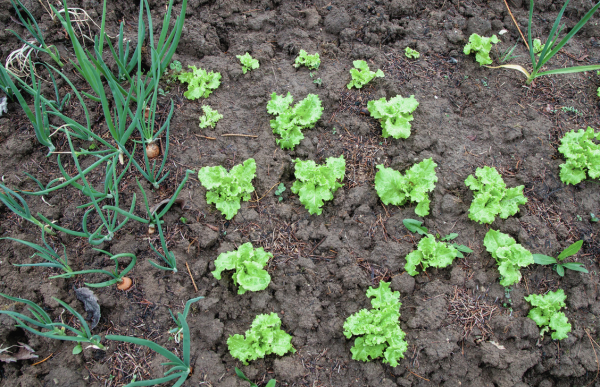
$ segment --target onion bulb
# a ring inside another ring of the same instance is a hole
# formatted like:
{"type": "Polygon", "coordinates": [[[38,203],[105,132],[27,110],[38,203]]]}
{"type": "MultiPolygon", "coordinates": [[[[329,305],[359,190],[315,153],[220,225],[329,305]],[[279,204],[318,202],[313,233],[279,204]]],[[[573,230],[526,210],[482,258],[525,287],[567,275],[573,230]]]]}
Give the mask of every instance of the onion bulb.
{"type": "Polygon", "coordinates": [[[120,282],[117,284],[117,288],[124,291],[130,289],[131,287],[133,282],[131,278],[127,277],[122,277],[120,282]]]}
{"type": "Polygon", "coordinates": [[[152,159],[158,156],[160,152],[159,147],[155,142],[151,142],[153,143],[148,143],[146,147],[146,153],[148,157],[148,158],[152,159]]]}

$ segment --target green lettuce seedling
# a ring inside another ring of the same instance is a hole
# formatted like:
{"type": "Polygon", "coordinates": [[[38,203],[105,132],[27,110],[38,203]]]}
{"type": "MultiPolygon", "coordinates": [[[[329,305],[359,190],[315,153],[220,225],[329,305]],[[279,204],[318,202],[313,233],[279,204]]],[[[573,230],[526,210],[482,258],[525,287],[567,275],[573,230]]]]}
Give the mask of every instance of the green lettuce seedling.
{"type": "Polygon", "coordinates": [[[247,52],[243,55],[237,55],[236,57],[241,60],[243,74],[247,74],[245,73],[249,70],[259,69],[259,62],[257,59],[253,59],[251,55],[247,52]]]}
{"type": "Polygon", "coordinates": [[[543,327],[540,332],[542,336],[551,329],[554,331],[551,335],[552,339],[557,340],[561,340],[567,338],[567,333],[571,331],[571,327],[566,316],[563,312],[558,312],[561,308],[566,306],[566,296],[561,288],[554,292],[550,291],[545,295],[540,295],[532,294],[524,298],[534,307],[529,313],[527,317],[531,318],[539,327],[543,327]]]}
{"type": "Polygon", "coordinates": [[[199,126],[201,128],[205,128],[210,127],[214,128],[216,124],[219,120],[223,118],[223,116],[217,110],[213,110],[210,106],[206,105],[202,105],[202,110],[204,111],[204,115],[200,117],[200,121],[199,126]]]}
{"type": "Polygon", "coordinates": [[[589,273],[588,272],[583,263],[575,262],[571,262],[565,263],[561,262],[566,258],[573,255],[577,254],[581,248],[584,240],[579,240],[568,247],[561,252],[557,258],[555,258],[541,254],[533,254],[533,259],[536,264],[547,265],[553,265],[554,269],[561,277],[564,276],[565,269],[568,269],[585,273],[589,273]]]}
{"type": "Polygon", "coordinates": [[[368,83],[375,77],[384,77],[384,73],[379,68],[376,72],[370,71],[369,67],[366,61],[360,60],[354,60],[353,64],[355,68],[350,69],[350,73],[353,78],[347,86],[350,90],[353,86],[357,88],[361,88],[368,83]]]}
{"type": "Polygon", "coordinates": [[[265,314],[257,315],[252,324],[250,329],[245,332],[245,337],[238,334],[229,337],[227,343],[231,356],[243,362],[247,366],[249,361],[264,357],[273,353],[282,356],[289,352],[295,353],[296,352],[291,343],[292,336],[281,330],[281,320],[275,312],[270,314],[265,314]]]}
{"type": "Polygon", "coordinates": [[[498,269],[502,277],[500,283],[502,286],[507,287],[519,282],[522,276],[518,268],[527,266],[534,263],[533,255],[521,245],[516,243],[514,239],[508,235],[498,231],[491,229],[486,234],[484,238],[484,245],[488,251],[496,261],[498,265],[498,269]]]}
{"type": "Polygon", "coordinates": [[[294,67],[298,68],[302,65],[306,66],[311,70],[317,70],[320,65],[320,57],[318,53],[312,54],[314,55],[310,55],[304,50],[300,50],[298,57],[295,60],[294,67]]]}
{"type": "Polygon", "coordinates": [[[421,239],[418,245],[418,248],[406,256],[405,270],[412,276],[417,275],[416,266],[421,264],[424,272],[429,267],[443,268],[452,264],[453,260],[457,257],[459,252],[453,246],[449,246],[443,242],[436,242],[435,237],[429,233],[426,237],[421,239]]]}
{"type": "Polygon", "coordinates": [[[353,314],[347,318],[343,326],[345,336],[349,339],[353,336],[362,336],[355,339],[354,345],[351,349],[352,359],[366,362],[384,356],[383,363],[388,363],[393,367],[397,367],[399,358],[404,358],[403,354],[407,350],[408,345],[405,339],[405,333],[401,330],[399,322],[401,304],[399,300],[401,294],[397,291],[393,293],[390,289],[390,283],[381,281],[377,289],[370,287],[366,293],[366,297],[375,297],[371,300],[372,310],[363,309],[353,314]]]}
{"type": "Polygon", "coordinates": [[[310,160],[303,161],[299,159],[294,160],[295,166],[295,174],[296,180],[291,188],[292,192],[299,195],[299,200],[311,214],[321,215],[324,201],[328,201],[333,199],[333,195],[341,185],[337,180],[343,180],[345,172],[345,160],[342,154],[337,158],[332,157],[326,158],[326,165],[317,165],[314,161],[310,160]]]}
{"type": "Polygon", "coordinates": [[[573,130],[565,134],[561,141],[561,146],[557,149],[566,157],[566,163],[561,165],[560,178],[566,184],[577,184],[586,179],[586,171],[590,178],[595,179],[600,178],[600,145],[593,140],[600,141],[600,131],[596,133],[590,126],[586,130],[580,129],[576,132],[573,130]]]}
{"type": "Polygon", "coordinates": [[[430,158],[414,165],[403,175],[398,171],[388,168],[383,165],[377,165],[376,168],[380,170],[375,175],[375,188],[382,202],[387,205],[391,204],[401,206],[408,202],[417,202],[415,213],[420,216],[425,216],[429,214],[429,206],[430,202],[427,193],[433,190],[438,179],[435,173],[435,168],[438,165],[430,158]]]}
{"type": "Polygon", "coordinates": [[[206,98],[212,93],[212,91],[218,88],[220,84],[221,74],[213,72],[208,73],[207,71],[201,68],[199,69],[194,66],[187,66],[193,71],[187,72],[182,72],[177,75],[177,79],[182,83],[188,83],[188,90],[184,94],[185,97],[191,100],[197,99],[201,97],[206,98]]]}
{"type": "Polygon", "coordinates": [[[266,289],[270,282],[271,278],[267,271],[263,269],[269,259],[273,257],[273,254],[265,252],[262,247],[254,249],[251,242],[243,243],[236,251],[225,252],[219,255],[215,262],[215,270],[211,272],[215,278],[220,280],[222,271],[229,270],[236,270],[232,276],[234,284],[239,285],[238,294],[243,294],[247,291],[258,291],[266,289]]]}
{"type": "Polygon", "coordinates": [[[533,42],[533,50],[534,54],[539,54],[543,50],[543,46],[540,39],[534,39],[533,42]]]}
{"type": "MultiPolygon", "coordinates": [[[[403,224],[409,231],[417,233],[424,236],[429,236],[428,228],[422,225],[422,222],[414,219],[410,219],[406,218],[408,219],[403,219],[403,224]]],[[[457,258],[464,258],[463,253],[469,254],[474,252],[468,247],[464,245],[453,242],[449,246],[455,249],[457,258]]],[[[435,235],[443,242],[448,242],[453,240],[458,237],[458,233],[451,233],[443,237],[438,234],[435,235]]]]}
{"type": "Polygon", "coordinates": [[[382,127],[382,135],[385,139],[391,136],[396,139],[402,138],[407,139],[411,133],[411,126],[410,121],[414,120],[412,114],[415,111],[419,104],[412,94],[409,98],[404,98],[398,95],[386,101],[385,97],[380,98],[382,99],[369,101],[367,105],[368,110],[373,118],[379,119],[382,127]]]}
{"type": "Polygon", "coordinates": [[[476,60],[481,66],[493,63],[489,55],[493,44],[500,42],[495,34],[491,37],[483,37],[473,32],[469,39],[469,43],[464,47],[464,52],[467,56],[472,52],[476,53],[476,60]]]}
{"type": "Polygon", "coordinates": [[[407,58],[411,58],[416,59],[420,57],[420,53],[417,51],[409,47],[406,47],[405,50],[405,55],[407,58]]]}
{"type": "Polygon", "coordinates": [[[523,194],[524,185],[506,189],[506,185],[501,176],[494,167],[485,166],[482,168],[477,168],[475,174],[477,178],[470,174],[464,183],[474,192],[474,198],[470,207],[468,217],[472,220],[479,222],[481,224],[485,223],[490,224],[495,220],[495,216],[499,215],[503,220],[515,214],[519,211],[519,205],[527,204],[527,199],[523,194]]]}
{"type": "Polygon", "coordinates": [[[255,160],[251,158],[247,160],[242,164],[235,165],[229,173],[222,166],[208,167],[202,167],[198,173],[198,177],[202,185],[208,190],[206,194],[207,203],[210,204],[214,203],[228,221],[232,219],[237,213],[240,207],[241,200],[248,201],[252,192],[254,192],[252,181],[255,176],[256,168],[255,160]]]}
{"type": "Polygon", "coordinates": [[[274,134],[278,134],[282,138],[276,140],[277,144],[283,149],[293,149],[304,137],[302,133],[302,129],[313,127],[321,116],[323,111],[320,100],[316,94],[308,94],[307,97],[292,107],[293,98],[289,92],[285,97],[278,96],[274,91],[267,105],[267,112],[278,117],[270,122],[274,134]]]}

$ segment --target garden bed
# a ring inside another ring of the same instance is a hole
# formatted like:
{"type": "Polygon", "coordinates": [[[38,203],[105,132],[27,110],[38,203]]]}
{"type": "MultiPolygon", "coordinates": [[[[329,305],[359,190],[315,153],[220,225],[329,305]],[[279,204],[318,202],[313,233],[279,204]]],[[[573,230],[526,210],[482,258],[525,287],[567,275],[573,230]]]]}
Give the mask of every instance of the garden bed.
{"type": "MultiPolygon", "coordinates": [[[[527,64],[528,54],[503,2],[415,1],[211,1],[197,0],[189,2],[182,37],[173,60],[222,73],[221,85],[208,98],[191,101],[183,97],[187,85],[164,78],[156,112],[163,123],[174,101],[166,179],[156,190],[133,168],[120,183],[121,200],[129,205],[135,193],[139,199],[138,177],[151,205],[171,197],[187,171],[220,164],[228,169],[252,157],[256,160],[255,192],[231,221],[206,202],[206,190],[193,173],[179,195],[181,200],[164,215],[163,231],[177,262],[177,273],[155,269],[148,261],[157,259],[148,242],[160,247],[158,234],[147,234],[148,226],[131,220],[108,242],[92,247],[87,240],[60,232],[46,239],[60,251],[64,243],[73,270],[114,266],[108,257],[91,248],[137,255],[132,289],[124,292],[112,287],[94,289],[103,315],[93,333],[144,337],[177,352],[182,350],[167,332],[176,325],[168,311],[181,312],[187,299],[204,296],[190,308],[192,374],[184,386],[247,386],[233,371],[237,366],[261,387],[273,377],[283,386],[565,386],[598,384],[598,347],[592,342],[600,337],[600,295],[599,291],[600,225],[589,214],[600,214],[600,181],[589,179],[574,186],[560,182],[560,138],[569,130],[600,126],[598,98],[599,79],[595,72],[541,77],[529,86],[518,71],[481,67],[461,50],[472,32],[487,36],[505,29],[498,52],[516,45],[514,63],[527,64]],[[398,366],[351,360],[353,340],[342,335],[345,318],[370,305],[366,289],[391,280],[391,288],[400,292],[400,322],[409,346],[398,366]],[[576,260],[585,264],[588,274],[568,270],[563,278],[548,266],[532,265],[520,270],[524,278],[508,291],[500,284],[497,264],[482,243],[490,227],[508,234],[532,252],[554,256],[578,239],[585,242],[576,260]],[[430,215],[419,219],[413,203],[401,207],[382,204],[373,186],[377,164],[403,171],[431,156],[439,179],[432,194],[430,215]],[[466,216],[474,194],[463,182],[479,167],[495,166],[509,187],[523,185],[528,201],[515,216],[482,226],[466,216]],[[319,94],[324,110],[321,118],[294,150],[282,150],[275,141],[266,107],[272,93],[292,94],[296,103],[310,93],[319,94]],[[323,163],[342,154],[347,162],[342,186],[319,215],[310,215],[292,191],[295,158],[323,163]],[[227,337],[248,330],[256,314],[277,313],[297,352],[282,357],[271,355],[244,366],[228,353],[227,337]],[[418,219],[438,234],[459,233],[457,241],[474,251],[443,269],[431,268],[413,278],[404,271],[405,256],[415,249],[420,238],[402,225],[405,218],[418,219]],[[266,290],[239,295],[228,272],[218,282],[211,273],[218,254],[235,249],[247,241],[274,254],[267,267],[272,280],[266,290]],[[554,341],[526,316],[531,308],[523,296],[563,289],[568,297],[564,311],[573,327],[566,340],[554,341]],[[368,116],[367,101],[399,95],[419,100],[409,139],[382,138],[380,123],[368,116]],[[361,89],[346,89],[353,60],[361,59],[385,73],[361,89]],[[300,49],[322,55],[318,71],[292,65],[300,49]],[[214,128],[198,128],[202,105],[209,105],[224,116],[214,128]],[[249,51],[261,67],[244,74],[236,56],[249,51]],[[407,59],[403,52],[408,45],[421,53],[420,59],[407,59]],[[274,193],[280,182],[287,188],[280,196],[274,193]]],[[[74,343],[45,339],[14,327],[13,319],[0,314],[0,341],[4,347],[22,342],[33,348],[40,359],[0,364],[0,379],[5,386],[123,386],[135,375],[146,380],[163,376],[163,358],[143,346],[105,341],[106,351],[89,349],[72,356],[74,343]]],[[[60,177],[55,154],[47,158],[19,104],[11,101],[0,119],[0,161],[3,183],[13,189],[38,190],[24,171],[45,182],[60,177]]],[[[16,242],[1,239],[0,292],[37,302],[58,320],[62,309],[52,296],[84,312],[73,290],[83,286],[84,278],[48,279],[59,271],[11,265],[29,263],[33,250],[16,242]]],[[[90,200],[71,186],[42,197],[25,197],[31,209],[69,229],[80,230],[84,209],[76,208],[90,200]]],[[[550,62],[549,68],[600,63],[600,15],[596,15],[550,62]]],[[[137,3],[109,2],[106,31],[113,37],[124,19],[126,36],[137,40],[137,3]]],[[[0,210],[0,236],[41,243],[40,230],[2,206],[0,210]]],[[[64,59],[73,59],[71,43],[38,2],[24,3],[40,23],[49,43],[56,44],[64,59]]],[[[21,45],[6,27],[24,35],[10,4],[0,5],[0,54],[3,64],[8,54],[21,45]]],[[[536,3],[534,36],[546,37],[563,2],[536,3]]],[[[569,29],[584,15],[590,4],[573,0],[563,19],[569,29]]],[[[522,30],[526,32],[528,3],[516,0],[508,3],[522,30]]],[[[90,109],[96,133],[107,135],[101,108],[90,109]]],[[[68,2],[87,10],[96,21],[101,8],[96,1],[68,2]]],[[[156,25],[165,13],[164,3],[150,1],[156,25]]],[[[63,71],[82,91],[87,88],[67,63],[63,71]]],[[[65,136],[55,135],[56,152],[70,151],[65,136]]],[[[71,159],[61,158],[68,174],[78,173],[71,159]]],[[[74,102],[66,110],[75,117],[83,115],[74,102]]],[[[100,174],[88,177],[99,188],[105,178],[100,174]]],[[[98,282],[106,279],[89,274],[84,281],[98,282]]],[[[137,200],[136,211],[144,213],[143,201],[137,200]]],[[[76,141],[76,147],[89,147],[90,142],[76,141]]],[[[15,308],[6,299],[1,308],[15,308]]]]}

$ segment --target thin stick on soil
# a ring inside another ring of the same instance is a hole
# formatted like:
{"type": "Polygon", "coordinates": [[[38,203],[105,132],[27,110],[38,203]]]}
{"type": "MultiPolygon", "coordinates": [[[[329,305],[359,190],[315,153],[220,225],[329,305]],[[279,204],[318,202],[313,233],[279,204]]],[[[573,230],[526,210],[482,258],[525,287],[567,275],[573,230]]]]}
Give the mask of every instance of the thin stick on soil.
{"type": "Polygon", "coordinates": [[[423,377],[413,372],[407,367],[406,369],[412,374],[417,377],[426,381],[430,381],[430,380],[423,377]]]}
{"type": "Polygon", "coordinates": [[[255,135],[239,134],[223,134],[220,136],[231,137],[235,137],[233,136],[242,137],[247,137],[256,138],[259,136],[255,135]]]}
{"type": "Polygon", "coordinates": [[[50,355],[42,360],[32,364],[32,366],[35,366],[40,364],[46,361],[51,358],[54,354],[55,353],[51,353],[50,355]]]}
{"type": "Polygon", "coordinates": [[[277,183],[270,188],[263,196],[258,199],[254,201],[252,200],[249,201],[252,202],[258,202],[264,198],[273,188],[279,184],[279,182],[277,183]]]}
{"type": "Polygon", "coordinates": [[[203,135],[193,134],[198,137],[207,139],[212,140],[216,140],[216,138],[204,136],[203,135]]]}
{"type": "Polygon", "coordinates": [[[196,292],[197,294],[198,290],[198,289],[192,275],[188,264],[186,260],[185,265],[186,263],[186,267],[192,282],[196,292]]]}
{"type": "Polygon", "coordinates": [[[599,373],[600,373],[600,365],[598,359],[597,354],[594,347],[594,344],[598,345],[598,343],[594,340],[593,340],[588,331],[585,327],[584,330],[586,333],[589,339],[593,349],[595,356],[595,360],[597,364],[597,372],[595,378],[587,385],[585,387],[592,385],[597,378],[599,373]]]}
{"type": "Polygon", "coordinates": [[[506,0],[504,0],[505,4],[510,15],[522,38],[524,42],[528,49],[529,49],[529,46],[527,40],[525,39],[523,34],[512,13],[506,0]]]}

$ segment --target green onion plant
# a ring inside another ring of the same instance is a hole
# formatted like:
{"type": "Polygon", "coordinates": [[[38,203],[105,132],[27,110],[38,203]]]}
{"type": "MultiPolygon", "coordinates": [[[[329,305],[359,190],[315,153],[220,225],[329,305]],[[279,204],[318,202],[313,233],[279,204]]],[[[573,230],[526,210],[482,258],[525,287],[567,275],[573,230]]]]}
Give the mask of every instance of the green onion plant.
{"type": "Polygon", "coordinates": [[[161,254],[154,246],[151,241],[149,242],[151,248],[159,258],[160,257],[166,264],[166,266],[163,266],[151,260],[147,261],[156,268],[168,271],[177,272],[176,261],[174,253],[168,250],[167,244],[162,229],[160,219],[157,214],[154,213],[155,223],[158,228],[161,245],[164,253],[165,254],[161,254]]]}
{"type": "Polygon", "coordinates": [[[131,253],[122,253],[114,255],[109,252],[99,249],[93,249],[109,256],[111,260],[114,260],[115,265],[115,269],[112,271],[97,269],[90,269],[71,272],[50,277],[51,278],[69,278],[74,275],[95,273],[104,274],[112,278],[110,280],[98,283],[83,283],[87,286],[96,288],[109,286],[121,283],[128,272],[132,270],[135,265],[137,260],[135,255],[131,253]],[[119,273],[118,266],[118,258],[131,258],[130,264],[119,273]]]}
{"type": "Polygon", "coordinates": [[[0,314],[5,314],[13,318],[17,323],[16,327],[24,329],[32,333],[46,338],[77,342],[77,346],[73,350],[73,354],[78,354],[83,350],[82,343],[89,343],[91,347],[98,349],[104,350],[100,336],[96,335],[92,335],[86,320],[76,311],[67,304],[59,299],[53,298],[57,302],[70,313],[77,318],[81,327],[78,329],[62,322],[56,324],[42,307],[29,300],[20,298],[13,297],[0,293],[1,296],[18,303],[23,303],[29,306],[28,311],[32,314],[33,318],[27,316],[21,313],[0,309],[0,314]],[[75,334],[75,336],[67,335],[68,331],[75,334]],[[28,326],[26,323],[33,325],[34,327],[28,326]]]}
{"type": "Polygon", "coordinates": [[[577,66],[557,69],[545,71],[541,71],[543,66],[555,55],[560,51],[563,47],[589,20],[592,16],[600,7],[600,1],[594,5],[574,27],[558,42],[558,37],[564,28],[564,26],[559,28],[561,19],[566,8],[570,0],[567,0],[558,15],[550,32],[549,36],[537,59],[536,56],[536,50],[532,38],[532,25],[534,5],[534,1],[530,0],[530,6],[528,24],[528,44],[532,67],[532,71],[528,72],[523,66],[511,64],[503,65],[492,68],[509,68],[517,70],[524,74],[527,78],[526,84],[530,84],[536,78],[541,76],[557,74],[562,74],[600,70],[600,65],[577,66]]]}
{"type": "Polygon", "coordinates": [[[21,267],[48,267],[60,269],[64,272],[63,277],[69,278],[73,275],[73,271],[68,264],[68,257],[66,252],[66,248],[63,244],[63,253],[64,257],[62,257],[46,242],[44,229],[42,229],[42,237],[45,247],[43,247],[31,242],[9,237],[0,238],[0,240],[5,239],[15,241],[32,248],[37,251],[31,258],[38,256],[45,260],[47,262],[22,264],[13,264],[14,266],[21,267]]]}
{"type": "Polygon", "coordinates": [[[19,194],[5,186],[4,184],[0,183],[0,200],[13,212],[17,215],[26,220],[40,227],[51,235],[55,235],[48,227],[34,217],[31,213],[27,203],[19,194]]]}
{"type": "Polygon", "coordinates": [[[198,297],[189,300],[186,302],[183,313],[178,313],[174,319],[181,334],[182,340],[183,358],[181,359],[175,354],[167,349],[152,341],[140,338],[116,335],[107,335],[105,339],[124,342],[144,346],[165,357],[168,361],[161,365],[171,367],[164,374],[165,376],[157,379],[140,381],[133,381],[124,387],[153,386],[173,380],[178,379],[172,387],[180,387],[192,372],[190,344],[191,340],[189,326],[186,320],[191,306],[190,305],[205,297],[198,297]]]}

